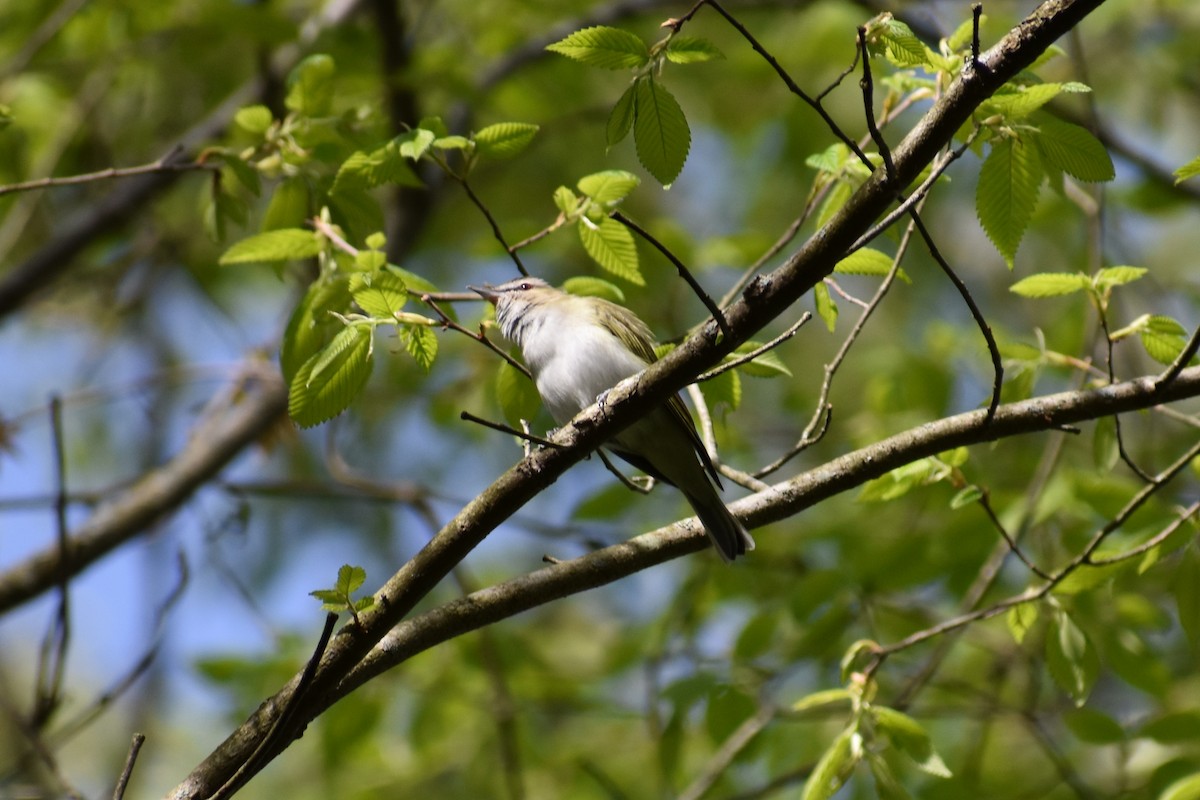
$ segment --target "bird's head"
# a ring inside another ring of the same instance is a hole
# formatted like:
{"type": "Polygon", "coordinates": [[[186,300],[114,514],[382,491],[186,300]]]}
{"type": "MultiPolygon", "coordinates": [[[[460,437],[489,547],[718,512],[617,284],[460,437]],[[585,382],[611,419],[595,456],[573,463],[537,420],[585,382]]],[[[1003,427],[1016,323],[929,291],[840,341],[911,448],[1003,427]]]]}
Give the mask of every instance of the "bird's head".
{"type": "Polygon", "coordinates": [[[520,345],[523,340],[523,335],[531,326],[535,327],[539,312],[567,297],[563,292],[553,288],[543,279],[531,277],[520,277],[495,286],[467,286],[496,307],[496,321],[504,336],[520,345]]]}

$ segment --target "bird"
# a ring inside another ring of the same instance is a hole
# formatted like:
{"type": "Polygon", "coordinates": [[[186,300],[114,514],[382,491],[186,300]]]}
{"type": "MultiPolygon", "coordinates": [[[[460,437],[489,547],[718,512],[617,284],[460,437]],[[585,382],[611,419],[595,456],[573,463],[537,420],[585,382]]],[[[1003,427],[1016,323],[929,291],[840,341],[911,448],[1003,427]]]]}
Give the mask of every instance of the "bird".
{"type": "MultiPolygon", "coordinates": [[[[618,382],[639,372],[657,359],[649,327],[629,309],[602,298],[569,294],[536,277],[520,277],[501,284],[467,287],[495,305],[495,319],[502,334],[519,348],[545,407],[558,426],[564,425],[585,408],[590,407],[618,382]]],[[[676,395],[613,437],[605,447],[643,472],[680,490],[697,515],[721,558],[728,563],[756,546],[746,527],[729,512],[717,492],[722,486],[715,467],[680,396],[676,395]]]]}

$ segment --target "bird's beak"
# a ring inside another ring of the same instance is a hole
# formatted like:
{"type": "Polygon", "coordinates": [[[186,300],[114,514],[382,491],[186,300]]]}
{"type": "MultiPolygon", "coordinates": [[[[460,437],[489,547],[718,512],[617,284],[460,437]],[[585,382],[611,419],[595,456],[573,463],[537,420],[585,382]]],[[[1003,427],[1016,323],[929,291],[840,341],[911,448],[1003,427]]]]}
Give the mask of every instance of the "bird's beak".
{"type": "Polygon", "coordinates": [[[468,285],[467,288],[477,293],[484,299],[494,304],[496,303],[499,295],[491,286],[486,284],[480,288],[480,286],[468,285]]]}

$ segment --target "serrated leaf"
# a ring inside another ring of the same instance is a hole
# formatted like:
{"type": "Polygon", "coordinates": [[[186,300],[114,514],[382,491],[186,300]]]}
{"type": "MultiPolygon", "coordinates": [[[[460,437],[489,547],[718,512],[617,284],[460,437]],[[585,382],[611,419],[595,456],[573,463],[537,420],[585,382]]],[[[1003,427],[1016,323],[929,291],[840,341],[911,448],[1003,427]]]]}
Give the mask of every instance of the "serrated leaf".
{"type": "Polygon", "coordinates": [[[1172,588],[1181,625],[1194,649],[1200,650],[1200,550],[1193,544],[1185,550],[1174,575],[1172,588]]]}
{"type": "Polygon", "coordinates": [[[1176,185],[1199,174],[1200,176],[1200,155],[1193,159],[1174,171],[1175,181],[1176,185]]]}
{"type": "Polygon", "coordinates": [[[1006,613],[1005,618],[1008,629],[1014,640],[1018,644],[1022,643],[1026,635],[1036,622],[1039,616],[1040,606],[1034,603],[1020,603],[1011,607],[1006,613]]]}
{"type": "Polygon", "coordinates": [[[632,126],[635,114],[637,83],[633,82],[621,95],[609,115],[606,127],[606,145],[610,148],[624,140],[632,126]]]}
{"type": "Polygon", "coordinates": [[[297,228],[309,217],[309,192],[307,182],[301,177],[290,177],[280,182],[273,192],[262,221],[261,230],[268,231],[289,228],[297,228]]]}
{"type": "Polygon", "coordinates": [[[1041,298],[1066,295],[1085,290],[1091,286],[1091,280],[1086,276],[1079,273],[1039,273],[1023,279],[1011,285],[1009,291],[1022,296],[1032,298],[1041,298]]]}
{"type": "Polygon", "coordinates": [[[681,172],[690,149],[691,136],[686,117],[672,94],[648,75],[637,82],[636,106],[634,125],[634,139],[639,162],[665,187],[669,187],[681,172]]]}
{"type": "Polygon", "coordinates": [[[219,259],[219,264],[226,265],[248,263],[268,263],[300,260],[313,257],[320,253],[323,248],[323,243],[314,232],[296,228],[288,228],[264,232],[239,241],[225,251],[219,259]]]}
{"type": "Polygon", "coordinates": [[[1084,705],[1098,676],[1100,664],[1097,652],[1089,639],[1064,610],[1058,609],[1052,619],[1049,633],[1046,640],[1047,665],[1053,678],[1067,693],[1078,708],[1084,705]]]}
{"type": "MultiPolygon", "coordinates": [[[[394,319],[395,312],[400,311],[408,301],[407,287],[401,278],[390,272],[363,272],[352,274],[350,282],[350,291],[355,302],[370,316],[394,319]]],[[[360,253],[376,253],[381,260],[384,254],[374,251],[360,251],[360,253]]]]}
{"type": "Polygon", "coordinates": [[[907,755],[924,772],[942,778],[949,778],[953,775],[933,747],[931,738],[922,725],[912,717],[897,710],[885,707],[873,707],[872,712],[877,728],[882,731],[896,748],[907,755]]]}
{"type": "Polygon", "coordinates": [[[821,756],[805,784],[800,800],[828,800],[840,789],[859,759],[851,745],[854,734],[851,730],[844,730],[831,744],[821,756]]]}
{"type": "Polygon", "coordinates": [[[607,206],[613,206],[628,195],[635,188],[640,184],[640,178],[632,173],[622,170],[607,170],[585,176],[577,182],[577,187],[581,193],[591,198],[594,202],[607,206]]]}
{"type": "Polygon", "coordinates": [[[1112,160],[1103,144],[1087,129],[1048,115],[1042,115],[1037,123],[1038,133],[1034,139],[1046,163],[1054,166],[1076,179],[1087,182],[1106,182],[1115,179],[1115,170],[1112,160]]]}
{"type": "Polygon", "coordinates": [[[311,427],[333,418],[349,407],[364,387],[371,373],[373,362],[371,355],[371,331],[363,326],[347,326],[321,351],[310,357],[296,373],[289,387],[289,415],[300,427],[311,427]],[[321,367],[318,375],[314,376],[317,367],[321,367]]]}
{"type": "Polygon", "coordinates": [[[924,44],[907,25],[892,18],[881,31],[881,37],[886,45],[886,55],[892,63],[902,68],[922,66],[930,63],[929,52],[924,44]]]}
{"type": "Polygon", "coordinates": [[[686,36],[675,36],[668,43],[665,54],[669,61],[680,64],[696,63],[725,58],[724,54],[711,42],[702,38],[686,36]]]}
{"type": "Polygon", "coordinates": [[[372,188],[385,184],[393,184],[417,187],[424,186],[420,179],[408,164],[402,152],[402,146],[394,140],[383,147],[369,153],[361,151],[353,153],[340,166],[331,189],[331,194],[343,193],[350,189],[372,188]]]}
{"type": "Polygon", "coordinates": [[[579,235],[585,249],[595,262],[607,271],[638,286],[645,286],[645,281],[639,270],[637,250],[631,232],[623,225],[610,217],[605,217],[597,224],[582,218],[578,224],[579,235]]]}
{"type": "MultiPolygon", "coordinates": [[[[740,365],[737,369],[748,376],[759,378],[773,378],[781,375],[792,376],[790,371],[774,351],[768,350],[756,356],[750,361],[740,365]]],[[[738,347],[727,359],[731,360],[737,357],[742,356],[762,346],[762,342],[748,341],[738,347]]]]}
{"type": "Polygon", "coordinates": [[[333,77],[336,70],[335,62],[330,56],[323,54],[314,54],[305,58],[292,69],[287,79],[287,92],[285,104],[289,109],[311,117],[322,116],[328,114],[332,105],[333,91],[333,77]]]}
{"type": "Polygon", "coordinates": [[[1169,365],[1179,356],[1186,344],[1186,330],[1172,318],[1160,315],[1152,315],[1146,319],[1144,325],[1139,332],[1139,336],[1145,350],[1150,357],[1162,364],[1169,365]]]}
{"type": "Polygon", "coordinates": [[[981,169],[976,194],[976,212],[984,230],[1011,269],[1016,252],[1035,210],[1044,173],[1037,151],[1017,139],[1006,139],[994,144],[981,169]]]}
{"type": "Polygon", "coordinates": [[[533,383],[523,374],[506,362],[500,365],[496,378],[496,396],[502,412],[507,422],[514,427],[519,427],[521,420],[530,420],[536,415],[540,407],[540,398],[533,383]]]}
{"type": "Polygon", "coordinates": [[[341,566],[338,571],[337,581],[335,585],[336,589],[344,595],[348,597],[360,588],[365,581],[366,577],[365,569],[360,566],[346,564],[341,566]]]}
{"type": "Polygon", "coordinates": [[[438,350],[438,338],[432,328],[422,325],[405,325],[400,328],[400,335],[406,350],[423,369],[429,371],[436,358],[438,350]]]}
{"type": "Polygon", "coordinates": [[[274,121],[272,113],[269,108],[264,105],[251,105],[240,109],[235,113],[234,121],[239,127],[251,133],[260,135],[266,132],[274,121]]]}
{"type": "Polygon", "coordinates": [[[578,276],[567,279],[561,287],[567,293],[579,296],[599,297],[621,304],[625,303],[625,296],[620,287],[613,283],[600,278],[588,276],[578,276]]]}
{"type": "MultiPolygon", "coordinates": [[[[893,257],[872,248],[861,248],[839,262],[835,266],[835,272],[846,274],[884,277],[891,271],[894,261],[893,257]]],[[[898,276],[907,283],[912,282],[902,270],[898,270],[898,276]]]]}
{"type": "Polygon", "coordinates": [[[1125,285],[1140,279],[1149,271],[1145,268],[1130,266],[1115,266],[1099,270],[1093,280],[1094,284],[1101,289],[1119,285],[1125,285]]]}
{"type": "Polygon", "coordinates": [[[1022,119],[1028,116],[1064,91],[1064,85],[1057,83],[1042,83],[1030,85],[1009,84],[1004,91],[997,93],[984,104],[987,111],[1004,115],[1011,121],[1022,119]]]}
{"type": "Polygon", "coordinates": [[[390,142],[395,146],[400,156],[415,161],[419,160],[431,146],[447,137],[440,137],[432,130],[419,127],[401,134],[390,142]]]}
{"type": "Polygon", "coordinates": [[[834,332],[838,315],[838,307],[832,298],[828,286],[822,281],[814,286],[814,298],[816,311],[825,324],[830,333],[834,332]]]}
{"type": "Polygon", "coordinates": [[[347,281],[342,278],[312,284],[290,317],[282,342],[280,355],[281,369],[285,382],[290,384],[301,366],[324,347],[337,331],[343,327],[339,321],[330,315],[329,311],[345,311],[350,304],[351,298],[347,281]]]}
{"type": "Polygon", "coordinates": [[[437,138],[431,143],[433,147],[443,150],[462,150],[470,148],[471,142],[468,138],[458,135],[452,135],[437,138]]]}
{"type": "Polygon", "coordinates": [[[364,272],[374,272],[383,268],[386,263],[386,255],[378,250],[364,249],[358,251],[353,257],[354,268],[359,271],[364,272]]]}
{"type": "Polygon", "coordinates": [[[477,132],[473,137],[479,154],[493,158],[508,158],[514,156],[526,148],[531,142],[539,129],[538,125],[528,123],[504,122],[488,126],[477,132]]]}
{"type": "Polygon", "coordinates": [[[594,26],[577,31],[559,41],[547,46],[547,50],[563,55],[590,66],[612,70],[641,67],[649,62],[649,52],[645,43],[636,35],[620,29],[604,26],[594,26]]]}

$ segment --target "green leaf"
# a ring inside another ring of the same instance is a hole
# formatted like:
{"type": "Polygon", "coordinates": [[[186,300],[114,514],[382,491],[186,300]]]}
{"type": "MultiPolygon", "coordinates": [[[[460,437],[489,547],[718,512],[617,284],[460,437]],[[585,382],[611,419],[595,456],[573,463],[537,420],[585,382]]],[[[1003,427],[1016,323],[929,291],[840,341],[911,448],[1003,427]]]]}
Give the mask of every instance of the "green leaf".
{"type": "Polygon", "coordinates": [[[911,800],[911,796],[898,780],[892,771],[886,759],[878,753],[867,751],[867,761],[876,786],[876,796],[881,800],[911,800]]]}
{"type": "Polygon", "coordinates": [[[1198,731],[1200,731],[1200,710],[1186,710],[1163,714],[1148,721],[1138,732],[1139,737],[1149,738],[1165,745],[1183,745],[1194,741],[1198,731]]]}
{"type": "Polygon", "coordinates": [[[800,800],[829,800],[845,782],[860,757],[852,746],[853,730],[847,729],[841,733],[821,756],[805,784],[800,800]]]}
{"type": "Polygon", "coordinates": [[[299,177],[290,177],[280,182],[272,194],[261,224],[261,231],[268,231],[289,228],[298,228],[309,217],[309,189],[306,181],[299,177]]]}
{"type": "Polygon", "coordinates": [[[1057,83],[1044,83],[1029,85],[1010,84],[984,103],[987,112],[1003,114],[1010,122],[1027,117],[1064,91],[1072,90],[1066,85],[1057,83]]]}
{"type": "Polygon", "coordinates": [[[832,298],[827,284],[820,282],[814,288],[814,298],[816,310],[830,333],[834,332],[838,315],[838,307],[832,298]]]}
{"type": "Polygon", "coordinates": [[[324,349],[310,357],[297,372],[289,386],[289,414],[300,427],[311,427],[326,421],[341,413],[356,399],[370,376],[373,364],[371,353],[372,334],[368,327],[359,325],[345,326],[324,349]]]}
{"type": "Polygon", "coordinates": [[[471,145],[471,140],[461,135],[452,135],[450,136],[440,137],[432,141],[432,146],[442,150],[463,150],[468,149],[471,145]]]}
{"type": "Polygon", "coordinates": [[[336,174],[331,194],[342,193],[350,189],[372,188],[384,184],[393,184],[417,187],[423,186],[422,182],[407,162],[399,143],[394,140],[383,147],[369,153],[360,151],[354,153],[343,162],[336,174]]]}
{"type": "Polygon", "coordinates": [[[949,778],[953,775],[933,747],[930,736],[917,720],[897,710],[885,707],[872,707],[872,715],[876,725],[888,738],[896,748],[907,755],[923,771],[936,777],[949,778]]]}
{"type": "Polygon", "coordinates": [[[691,136],[687,121],[674,96],[648,75],[637,82],[637,90],[634,126],[634,138],[639,162],[665,187],[669,187],[681,172],[690,148],[691,136]]]}
{"type": "Polygon", "coordinates": [[[1106,473],[1112,471],[1120,457],[1115,418],[1110,416],[1098,419],[1094,428],[1092,443],[1093,457],[1093,463],[1098,471],[1106,473]]]}
{"type": "Polygon", "coordinates": [[[1114,286],[1128,284],[1141,278],[1149,271],[1145,268],[1130,266],[1115,266],[1101,269],[1093,278],[1094,285],[1101,290],[1114,286]]]}
{"type": "Polygon", "coordinates": [[[929,52],[924,44],[907,25],[892,18],[880,31],[881,40],[886,44],[886,55],[892,63],[902,68],[922,66],[930,63],[929,52]]]}
{"type": "Polygon", "coordinates": [[[833,705],[845,705],[849,708],[854,697],[848,690],[841,688],[832,689],[822,690],[807,695],[794,703],[790,709],[794,712],[801,712],[824,708],[833,705]]]}
{"type": "Polygon", "coordinates": [[[224,160],[224,165],[231,174],[236,178],[238,182],[252,194],[258,196],[261,192],[260,174],[256,167],[239,157],[235,156],[227,156],[224,160]]]}
{"type": "Polygon", "coordinates": [[[1200,772],[1192,775],[1179,779],[1170,784],[1156,800],[1200,800],[1200,772]]]}
{"type": "Polygon", "coordinates": [[[736,370],[729,370],[702,383],[702,390],[709,405],[714,408],[722,403],[726,405],[732,410],[737,410],[740,406],[743,393],[740,376],[736,370]]]}
{"type": "MultiPolygon", "coordinates": [[[[434,131],[419,127],[398,136],[391,141],[397,148],[400,156],[417,162],[427,151],[430,147],[449,138],[455,137],[438,136],[434,131]]],[[[446,145],[441,145],[444,149],[446,145]]]]}
{"type": "Polygon", "coordinates": [[[369,273],[378,271],[384,267],[386,263],[386,255],[378,250],[364,249],[358,251],[353,258],[354,269],[369,273]]]}
{"type": "Polygon", "coordinates": [[[438,350],[438,337],[430,326],[412,324],[402,326],[399,332],[406,350],[423,369],[429,371],[436,358],[438,350]]]}
{"type": "Polygon", "coordinates": [[[1046,640],[1047,665],[1053,678],[1068,694],[1079,708],[1084,705],[1098,676],[1100,664],[1097,652],[1090,640],[1065,611],[1059,608],[1052,619],[1049,633],[1046,640]]]}
{"type": "Polygon", "coordinates": [[[622,170],[607,170],[585,176],[578,181],[577,187],[581,193],[589,197],[596,203],[610,207],[615,205],[629,194],[640,184],[640,178],[632,173],[622,170]]]}
{"type": "Polygon", "coordinates": [[[567,186],[559,186],[555,191],[553,197],[556,207],[565,215],[569,216],[575,212],[579,204],[579,199],[567,186]]]}
{"type": "MultiPolygon", "coordinates": [[[[394,314],[402,309],[408,300],[407,288],[401,278],[390,272],[360,272],[352,275],[350,281],[350,291],[355,302],[370,316],[394,319],[394,314]]],[[[382,260],[383,254],[376,251],[360,251],[360,253],[376,253],[382,260]]]]}
{"type": "Polygon", "coordinates": [[[1120,743],[1126,741],[1126,734],[1121,725],[1111,717],[1101,712],[1087,708],[1077,708],[1063,715],[1063,720],[1070,731],[1081,741],[1086,743],[1103,745],[1120,743]]]}
{"type": "Polygon", "coordinates": [[[285,101],[287,108],[310,117],[324,116],[330,112],[333,95],[333,77],[336,70],[335,62],[330,56],[323,54],[314,54],[305,58],[294,67],[287,78],[287,93],[285,101]]]}
{"type": "Polygon", "coordinates": [[[1186,344],[1187,333],[1181,324],[1172,318],[1160,315],[1149,316],[1139,331],[1140,339],[1148,355],[1161,364],[1170,365],[1180,354],[1186,344]]]}
{"type": "Polygon", "coordinates": [[[734,648],[734,654],[737,658],[747,660],[761,656],[769,650],[774,642],[779,622],[779,616],[774,610],[766,610],[758,613],[751,617],[738,635],[734,648]]]}
{"type": "Polygon", "coordinates": [[[568,293],[580,296],[600,297],[618,303],[625,303],[625,295],[618,285],[601,278],[586,276],[578,276],[567,279],[561,288],[568,293]]]}
{"type": "Polygon", "coordinates": [[[645,286],[645,281],[640,272],[636,247],[631,232],[623,225],[610,217],[605,217],[597,224],[583,218],[578,223],[579,234],[585,249],[595,262],[607,271],[638,286],[645,286]]]}
{"type": "Polygon", "coordinates": [[[636,35],[620,29],[604,26],[594,26],[577,31],[559,41],[547,46],[547,50],[563,55],[590,66],[612,70],[641,67],[649,62],[649,52],[645,43],[636,35]]]}
{"type": "Polygon", "coordinates": [[[606,144],[610,148],[624,140],[632,126],[635,114],[637,83],[634,82],[624,91],[610,113],[606,127],[606,144]]]}
{"type": "Polygon", "coordinates": [[[949,503],[951,510],[957,510],[977,502],[983,497],[983,489],[973,484],[965,487],[956,493],[949,503]]]}
{"type": "MultiPolygon", "coordinates": [[[[869,248],[861,248],[835,265],[835,272],[846,274],[885,277],[893,269],[894,258],[880,251],[869,248]]],[[[901,269],[897,276],[906,282],[911,283],[907,275],[901,269]]]]}
{"type": "Polygon", "coordinates": [[[503,362],[499,368],[496,380],[496,394],[502,412],[507,422],[515,428],[519,428],[521,420],[530,420],[535,417],[540,407],[541,401],[533,382],[507,362],[503,362]]]}
{"type": "Polygon", "coordinates": [[[1172,589],[1177,607],[1180,623],[1194,649],[1200,652],[1200,549],[1194,544],[1186,548],[1174,575],[1172,589]]]}
{"type": "Polygon", "coordinates": [[[347,564],[339,568],[337,581],[335,585],[336,589],[348,598],[351,595],[361,587],[365,581],[366,577],[365,569],[360,566],[355,566],[347,564]]]}
{"type": "Polygon", "coordinates": [[[291,316],[283,338],[280,355],[281,369],[285,382],[290,384],[302,365],[323,348],[326,343],[344,326],[329,311],[345,311],[352,302],[347,280],[336,279],[312,284],[291,316]]]}
{"type": "Polygon", "coordinates": [[[1200,155],[1179,168],[1174,172],[1176,185],[1188,179],[1200,174],[1200,155]]]}
{"type": "Polygon", "coordinates": [[[695,63],[725,58],[724,54],[711,42],[702,38],[686,36],[674,36],[668,43],[665,54],[669,61],[680,64],[695,63]]]}
{"type": "Polygon", "coordinates": [[[1010,607],[1005,617],[1007,626],[1015,642],[1022,643],[1026,635],[1036,622],[1039,616],[1040,606],[1035,603],[1020,603],[1010,607]]]}
{"type": "MultiPolygon", "coordinates": [[[[773,350],[768,350],[756,356],[750,361],[738,367],[738,370],[749,376],[759,378],[773,378],[782,375],[791,377],[792,373],[773,350]]],[[[729,356],[724,360],[731,360],[744,355],[762,346],[762,342],[748,341],[741,345],[729,356]]]]}
{"type": "Polygon", "coordinates": [[[1006,139],[994,144],[981,169],[976,195],[976,212],[985,231],[1011,270],[1018,246],[1033,216],[1044,174],[1042,166],[1036,150],[1016,139],[1006,139]]]}
{"type": "Polygon", "coordinates": [[[538,125],[528,123],[504,122],[488,126],[477,132],[473,137],[479,154],[493,158],[508,158],[514,156],[526,148],[531,142],[539,129],[538,125]]]}
{"type": "Polygon", "coordinates": [[[240,109],[235,113],[234,121],[237,125],[250,133],[260,135],[265,133],[274,121],[272,113],[269,108],[264,105],[251,105],[240,109]]]}
{"type": "Polygon", "coordinates": [[[1041,298],[1067,295],[1088,289],[1092,284],[1091,280],[1085,275],[1078,273],[1039,273],[1023,279],[1010,286],[1010,291],[1021,296],[1032,298],[1041,298]]]}
{"type": "Polygon", "coordinates": [[[1106,182],[1115,179],[1115,170],[1112,160],[1104,146],[1094,135],[1084,128],[1044,114],[1038,121],[1038,133],[1034,141],[1038,147],[1045,162],[1084,182],[1106,182]]]}
{"type": "Polygon", "coordinates": [[[323,250],[323,242],[314,232],[296,228],[289,228],[264,232],[239,241],[225,251],[219,259],[219,264],[226,265],[248,263],[266,263],[299,260],[314,257],[323,250]]]}

